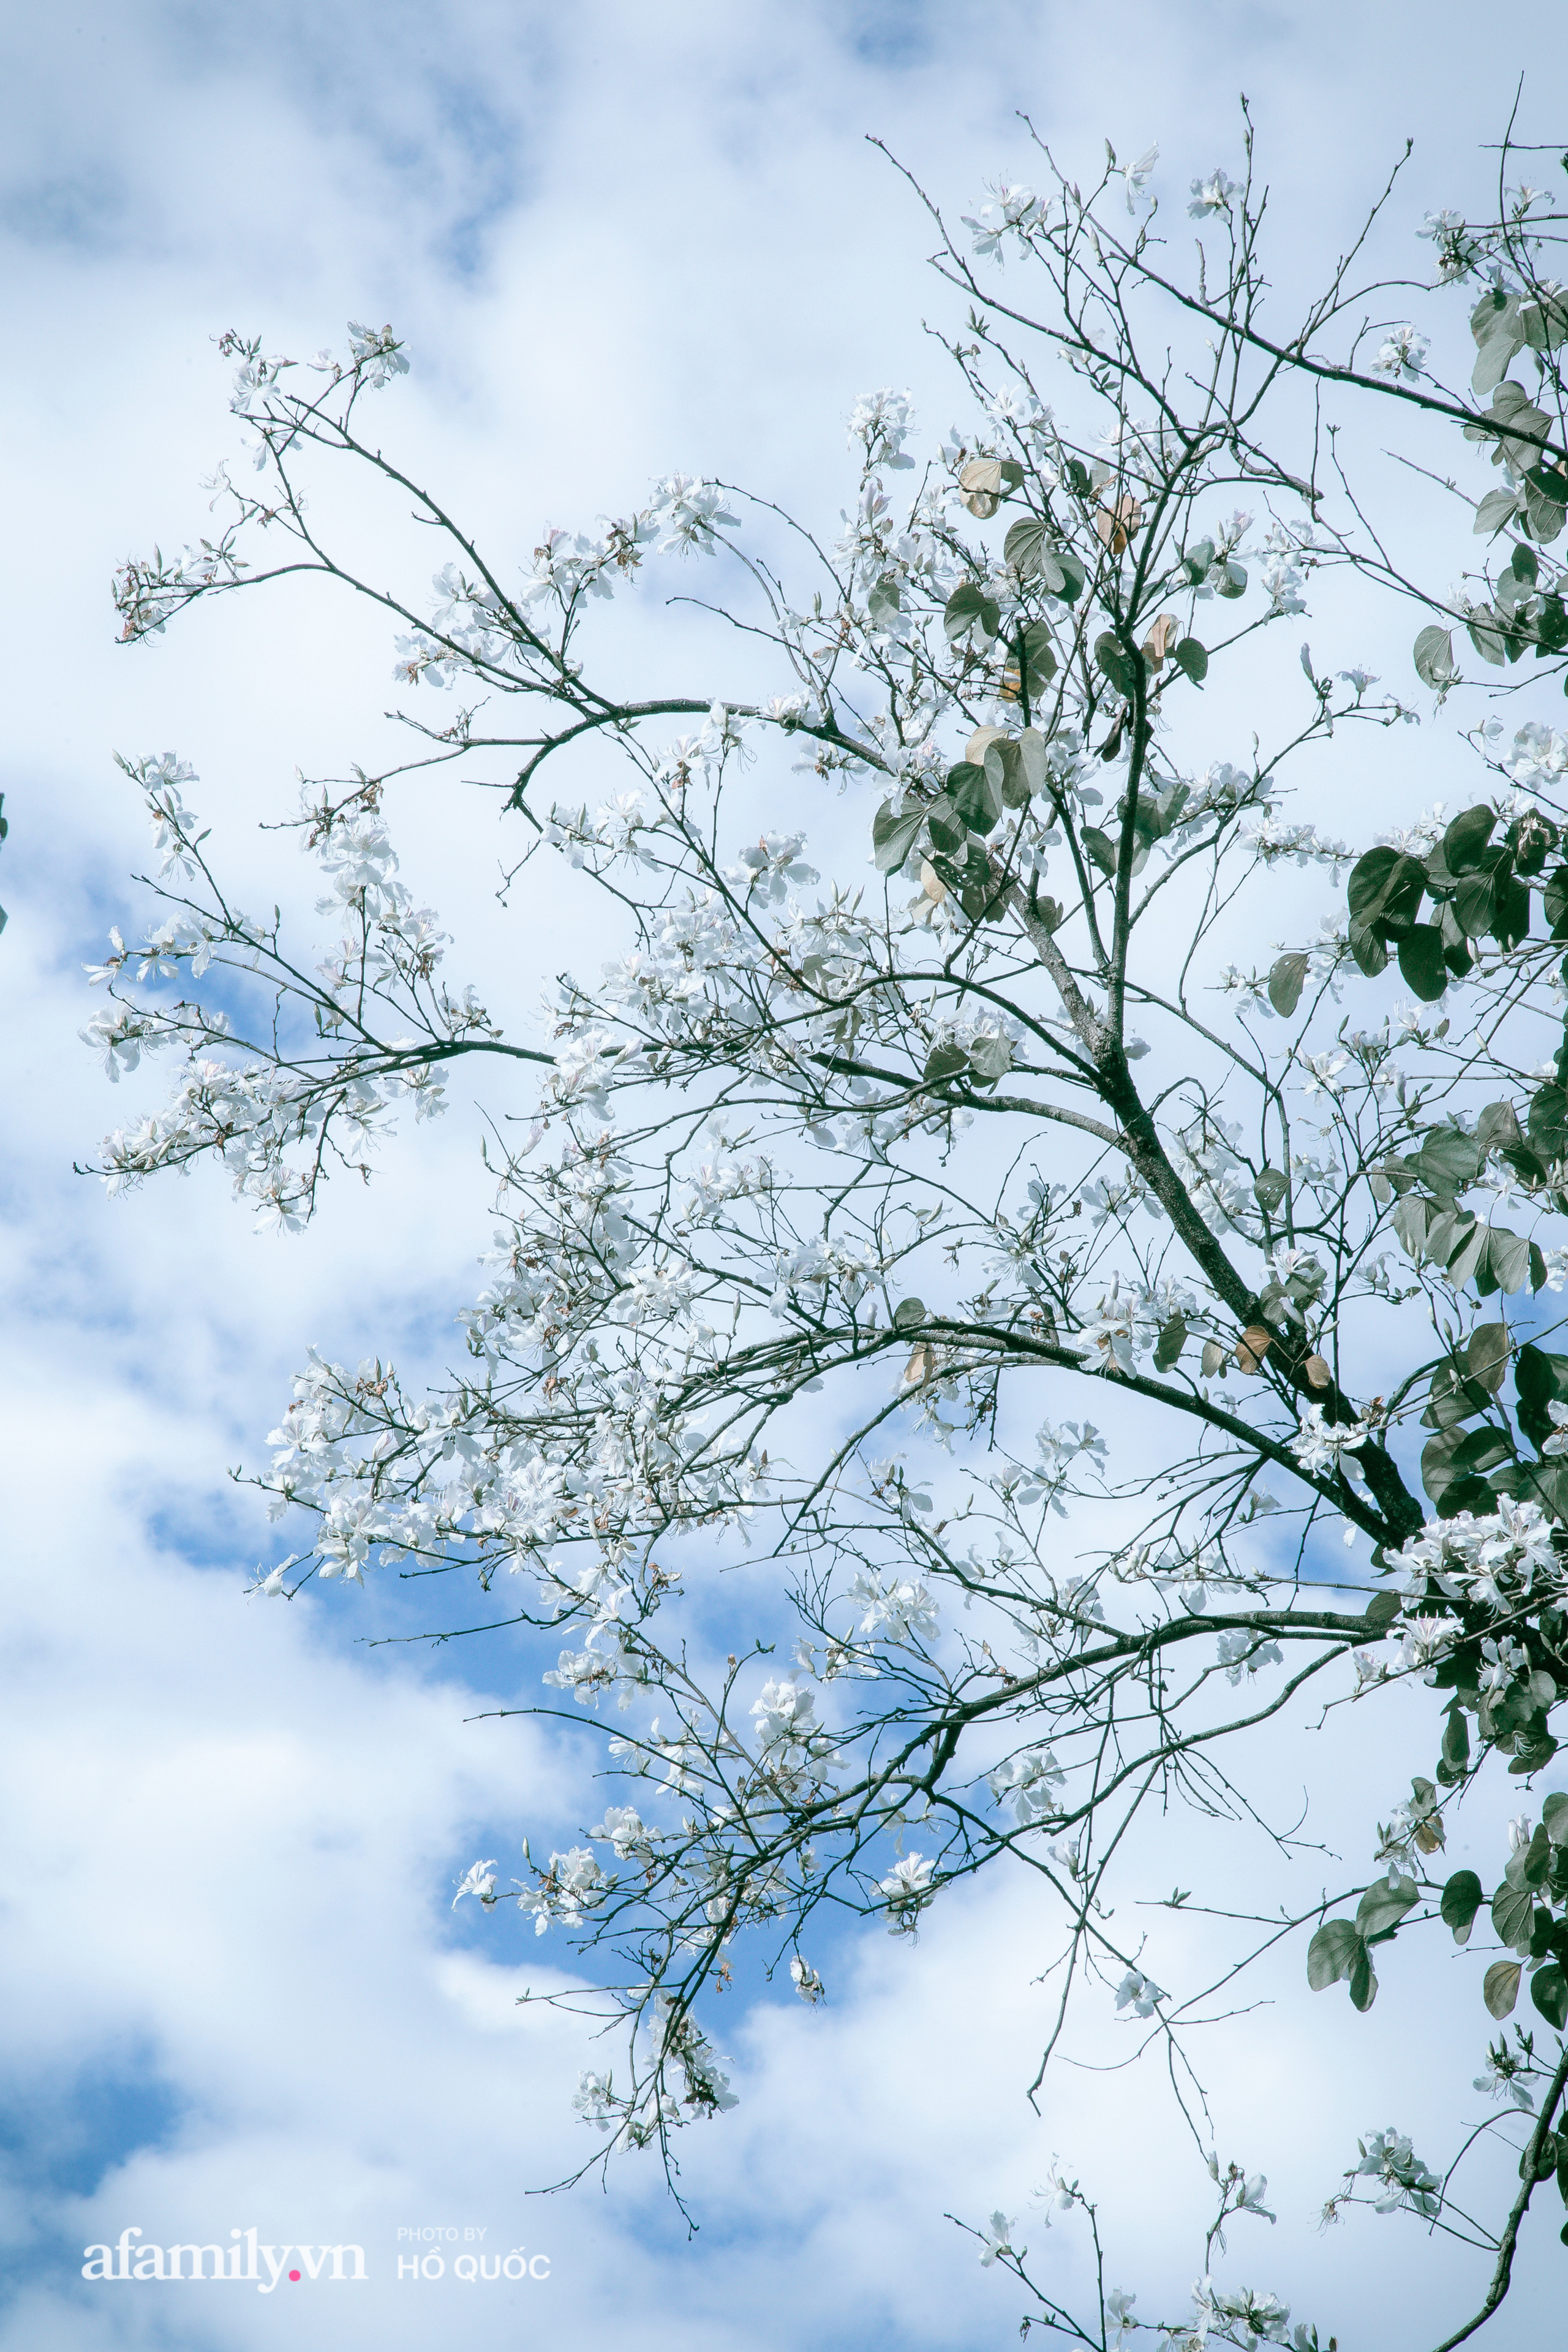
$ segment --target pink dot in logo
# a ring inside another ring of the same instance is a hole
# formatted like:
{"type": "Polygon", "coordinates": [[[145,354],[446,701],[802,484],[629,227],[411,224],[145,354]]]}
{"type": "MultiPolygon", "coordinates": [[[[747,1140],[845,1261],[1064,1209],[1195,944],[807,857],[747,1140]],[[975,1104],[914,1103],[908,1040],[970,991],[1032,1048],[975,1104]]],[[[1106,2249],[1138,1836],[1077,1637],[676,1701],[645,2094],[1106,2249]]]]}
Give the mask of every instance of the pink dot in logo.
{"type": "Polygon", "coordinates": [[[296,2269],[290,2271],[288,2275],[291,2283],[300,2283],[301,2276],[301,2273],[296,2269]]]}

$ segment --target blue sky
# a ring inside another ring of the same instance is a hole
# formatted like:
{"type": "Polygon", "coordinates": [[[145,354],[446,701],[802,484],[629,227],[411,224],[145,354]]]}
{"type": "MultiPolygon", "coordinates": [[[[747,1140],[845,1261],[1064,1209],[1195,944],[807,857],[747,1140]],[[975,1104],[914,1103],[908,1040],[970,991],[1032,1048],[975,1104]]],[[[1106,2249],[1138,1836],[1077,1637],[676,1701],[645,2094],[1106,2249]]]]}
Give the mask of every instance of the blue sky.
{"type": "MultiPolygon", "coordinates": [[[[828,2011],[738,1999],[729,2039],[743,2106],[689,2148],[697,2242],[640,2173],[543,2204],[524,2193],[579,2160],[576,2028],[514,2006],[563,1956],[447,1905],[474,1854],[514,1851],[521,1824],[580,1819],[572,1744],[473,1717],[516,1696],[510,1654],[365,1645],[363,1635],[423,1622],[425,1601],[344,1596],[269,1611],[240,1591],[272,1535],[226,1470],[259,1459],[306,1344],[438,1363],[488,1232],[474,1120],[460,1112],[393,1160],[369,1209],[337,1201],[299,1242],[257,1241],[209,1177],[114,1205],[70,1172],[120,1106],[74,1035],[89,1009],[80,975],[145,856],[140,817],[110,755],[177,745],[262,890],[300,896],[285,852],[250,829],[291,797],[293,766],[337,773],[383,743],[389,651],[379,622],[297,598],[226,610],[135,655],[114,647],[108,575],[128,551],[201,529],[199,478],[226,446],[225,375],[209,339],[233,324],[301,352],[341,338],[345,317],[395,320],[416,352],[396,428],[498,542],[628,504],[673,466],[737,477],[830,522],[849,489],[842,416],[868,385],[912,383],[939,429],[951,406],[920,321],[937,308],[918,215],[865,133],[880,133],[958,210],[1024,155],[1016,107],[1083,161],[1162,141],[1168,189],[1235,152],[1235,93],[1247,89],[1279,187],[1277,274],[1300,283],[1331,252],[1409,131],[1418,139],[1407,215],[1478,186],[1521,69],[1562,83],[1561,12],[1525,5],[1480,49],[1474,10],[1451,5],[1045,7],[389,5],[111,7],[93,0],[0,26],[0,233],[10,330],[0,409],[13,467],[5,792],[0,1313],[5,1508],[7,1863],[1,2350],[258,2346],[371,2342],[412,2352],[460,2324],[479,2347],[618,2342],[630,2308],[645,2342],[730,2348],[806,2332],[823,2345],[999,2343],[1017,2306],[941,2216],[1021,2210],[1057,2151],[1105,2189],[1155,2291],[1190,2275],[1192,2205],[1174,2128],[1128,2076],[1069,2076],[1040,2120],[1024,2105],[1038,1940],[1025,1900],[1000,1890],[907,1951],[875,1935],[843,1948],[828,2011]],[[83,2287],[79,2248],[132,2222],[153,2238],[360,2239],[376,2270],[348,2336],[328,2290],[276,2297],[83,2287]],[[399,2226],[471,2227],[552,2253],[552,2300],[531,2317],[516,2290],[395,2285],[399,2226]]],[[[1278,2124],[1264,2163],[1284,2189],[1279,2229],[1247,2257],[1306,2311],[1325,2269],[1314,2210],[1418,2042],[1458,2029],[1458,1995],[1370,2047],[1340,2004],[1303,2019],[1293,1958],[1279,2007],[1241,2030],[1215,2080],[1226,2130],[1243,2131],[1262,2089],[1278,2124]]],[[[489,813],[410,805],[407,837],[448,909],[497,856],[489,813]]],[[[1365,2343],[1406,2340],[1383,2223],[1361,2221],[1331,2249],[1365,2343]]],[[[1408,805],[1440,794],[1413,741],[1336,788],[1408,805]]],[[[483,969],[515,951],[487,892],[464,941],[483,969]]],[[[1360,1730],[1342,1751],[1346,1840],[1359,1837],[1360,1730]]],[[[1415,2292],[1436,2313],[1463,2290],[1437,2252],[1415,2292]]],[[[1317,1769],[1306,1734],[1282,1734],[1269,1769],[1288,1779],[1317,1769]]],[[[651,617],[630,657],[664,660],[667,625],[651,617]]]]}

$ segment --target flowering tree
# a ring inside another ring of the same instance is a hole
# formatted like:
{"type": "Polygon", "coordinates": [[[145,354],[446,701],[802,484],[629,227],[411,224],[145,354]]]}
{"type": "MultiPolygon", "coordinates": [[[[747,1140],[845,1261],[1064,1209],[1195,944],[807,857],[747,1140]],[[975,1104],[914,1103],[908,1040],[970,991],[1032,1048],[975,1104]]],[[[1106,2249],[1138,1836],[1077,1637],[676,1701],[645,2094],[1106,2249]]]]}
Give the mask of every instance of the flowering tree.
{"type": "MultiPolygon", "coordinates": [[[[1436,286],[1398,290],[1402,310],[1465,286],[1478,357],[1468,385],[1432,372],[1429,338],[1355,273],[1389,195],[1319,300],[1284,331],[1267,308],[1249,168],[1193,183],[1191,268],[1161,236],[1152,153],[1080,190],[1040,151],[1041,192],[1004,186],[935,255],[968,312],[950,342],[971,422],[919,456],[907,398],[883,391],[855,407],[856,503],[832,544],[732,488],[678,476],[595,537],[548,530],[520,574],[386,456],[365,412],[408,360],[389,328],[299,368],[227,335],[254,479],[218,473],[219,536],[121,574],[124,637],[148,640],[195,603],[315,572],[386,608],[403,687],[458,691],[398,772],[306,787],[298,823],[340,930],[323,960],[236,903],[174,757],[126,763],[156,826],[160,915],[140,949],[114,935],[90,1038],[117,1080],[156,1050],[178,1068],[168,1103],[105,1142],[110,1188],[215,1159],[267,1223],[299,1226],[333,1169],[363,1169],[402,1107],[434,1115],[457,1062],[479,1056],[502,1091],[496,1245],[448,1386],[415,1394],[389,1363],[307,1362],[261,1481],[304,1546],[259,1580],[269,1594],[387,1568],[464,1576],[551,1642],[539,1711],[602,1728],[614,1802],[502,1893],[496,1861],[476,1862],[458,1891],[563,1932],[621,2035],[576,2099],[599,2150],[655,2146],[735,2103],[704,2016],[745,1932],[814,2005],[831,1920],[877,1919],[904,1937],[993,1864],[1026,1872],[1061,1933],[1037,2089],[1075,2002],[1111,2004],[1163,2051],[1205,2157],[1209,2129],[1185,2032],[1213,1988],[1163,1989],[1109,1897],[1150,1803],[1259,1819],[1247,1766],[1260,1726],[1413,1680],[1436,1690],[1427,1770],[1388,1796],[1352,1883],[1241,1935],[1234,1967],[1298,1932],[1308,1984],[1370,2009],[1391,1938],[1471,1939],[1494,2133],[1514,2126],[1521,2185],[1507,2214],[1477,2217],[1395,2129],[1365,2139],[1336,2199],[1405,2209],[1485,2250],[1478,2326],[1507,2293],[1520,2227],[1554,2166],[1568,2058],[1568,1791],[1534,1792],[1567,1684],[1568,1370],[1542,1312],[1568,1277],[1568,1063],[1558,965],[1568,924],[1562,734],[1485,718],[1471,801],[1354,852],[1288,808],[1289,766],[1418,715],[1362,669],[1321,670],[1302,643],[1292,708],[1272,656],[1315,588],[1418,601],[1413,696],[1455,697],[1467,646],[1508,690],[1564,671],[1565,298],[1544,274],[1557,217],[1538,192],[1504,186],[1492,220],[1428,219],[1436,286]],[[400,878],[387,814],[395,776],[510,753],[517,891],[560,874],[605,912],[611,961],[563,977],[543,1043],[513,1043],[498,1011],[445,978],[448,937],[400,878]],[[674,555],[728,566],[730,613],[781,690],[626,698],[589,625],[595,606],[674,555]],[[1482,548],[1464,591],[1428,595],[1367,519],[1324,426],[1366,404],[1499,469],[1486,495],[1452,488],[1482,548]],[[380,477],[444,542],[433,605],[376,584],[315,520],[334,466],[380,477]],[[1490,1876],[1443,1869],[1446,1829],[1480,1776],[1516,1775],[1525,1807],[1490,1876]],[[826,852],[766,819],[791,759],[790,807],[825,785],[826,852]],[[731,1652],[720,1570],[743,1557],[763,1633],[731,1652]],[[1253,756],[1215,759],[1208,714],[1226,692],[1253,756]],[[1275,920],[1298,939],[1262,967],[1232,960],[1275,920]],[[1302,868],[1321,870],[1321,924],[1301,938],[1302,868]]],[[[1207,2157],[1218,2203],[1193,2315],[1161,2324],[1167,2346],[1319,2340],[1276,2300],[1212,2280],[1226,2221],[1267,2212],[1263,2179],[1207,2157]]],[[[980,2249],[1032,2289],[1031,2324],[1101,2350],[1150,2326],[1119,2289],[1072,2313],[1033,2279],[1001,2213],[980,2249]]]]}

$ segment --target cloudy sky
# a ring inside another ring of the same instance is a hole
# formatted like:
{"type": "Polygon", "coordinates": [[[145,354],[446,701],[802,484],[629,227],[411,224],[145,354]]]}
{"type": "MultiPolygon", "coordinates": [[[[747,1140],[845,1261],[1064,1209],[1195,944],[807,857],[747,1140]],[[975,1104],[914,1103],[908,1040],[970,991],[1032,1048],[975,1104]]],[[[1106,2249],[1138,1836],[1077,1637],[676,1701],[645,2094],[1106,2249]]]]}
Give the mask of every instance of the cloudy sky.
{"type": "MultiPolygon", "coordinates": [[[[199,479],[229,443],[216,334],[231,325],[301,353],[342,337],[346,318],[395,320],[416,363],[395,398],[400,443],[498,547],[629,506],[673,466],[744,479],[829,524],[849,489],[842,418],[860,390],[909,383],[937,427],[951,409],[921,320],[940,306],[910,194],[864,136],[879,134],[956,210],[1026,157],[1019,108],[1076,163],[1162,142],[1167,190],[1237,153],[1237,92],[1247,91],[1278,197],[1277,274],[1289,286],[1331,255],[1409,133],[1417,142],[1404,216],[1476,194],[1521,72],[1562,86],[1561,10],[1518,5],[1483,41],[1475,9],[1436,4],[1025,5],[501,4],[61,4],[0,23],[0,247],[6,287],[7,634],[15,656],[0,772],[12,833],[0,862],[4,1158],[0,1158],[6,1799],[3,2347],[242,2347],[275,2341],[416,2351],[459,2325],[478,2346],[649,2344],[1000,2344],[1019,2307],[942,2216],[1021,2213],[1058,2153],[1100,2195],[1142,2304],[1176,2304],[1195,2266],[1191,2160],[1143,2074],[1068,2074],[1036,2117],[1021,2096],[1039,2021],[1037,1923],[1006,1889],[932,1927],[914,1952],[873,1935],[840,1954],[841,1990],[822,2015],[760,2000],[726,2034],[743,2104],[689,2151],[696,2241],[635,2167],[555,2200],[530,2194],[579,2161],[577,2029],[514,2001],[558,1982],[510,1920],[450,1915],[453,1879],[477,1853],[510,1853],[528,1821],[573,1823],[578,1753],[521,1724],[472,1721],[515,1694],[506,1656],[364,1642],[421,1624],[394,1600],[267,1607],[241,1592],[271,1535],[226,1470],[258,1459],[306,1345],[437,1362],[488,1234],[476,1119],[462,1108],[299,1240],[258,1241],[207,1177],[113,1204],[73,1172],[117,1108],[76,1034],[87,1012],[80,968],[129,905],[144,829],[111,754],[178,748],[204,779],[192,793],[263,891],[297,889],[254,822],[291,800],[293,769],[336,774],[384,748],[389,653],[380,623],[301,596],[199,614],[164,645],[117,650],[107,582],[125,553],[204,527],[199,479]],[[279,2294],[85,2286],[80,2248],[133,2225],[159,2242],[255,2227],[264,2241],[363,2242],[371,2285],[279,2294]],[[547,2284],[395,2283],[400,2229],[550,2257],[547,2284]]],[[[1295,1958],[1212,2065],[1220,2151],[1269,2170],[1281,2214],[1235,2262],[1357,2345],[1415,2342],[1472,2292],[1474,2272],[1364,2216],[1324,2243],[1311,2226],[1342,2164],[1429,2048],[1475,2040],[1468,1981],[1372,2038],[1339,1998],[1307,2014],[1295,1958]]],[[[404,808],[422,878],[489,970],[520,949],[491,894],[494,824],[427,797],[404,808]]],[[[1337,782],[1357,808],[1445,796],[1420,745],[1337,782]]],[[[1052,2278],[1081,2277],[1082,2245],[1037,2215],[1021,2224],[1052,2278]]],[[[1344,1844],[1356,1848],[1368,1752],[1341,1751],[1344,1844]]],[[[1505,2340],[1522,2344],[1550,2281],[1532,2262],[1505,2340]]],[[[1286,1785],[1320,1766],[1297,1730],[1268,1761],[1286,1785]]],[[[1372,622],[1352,654],[1398,659],[1405,628],[1372,622]]],[[[543,920],[524,945],[542,976],[560,942],[543,920]]],[[[1189,1921],[1174,1965],[1202,1965],[1203,1927],[1189,1921]]]]}

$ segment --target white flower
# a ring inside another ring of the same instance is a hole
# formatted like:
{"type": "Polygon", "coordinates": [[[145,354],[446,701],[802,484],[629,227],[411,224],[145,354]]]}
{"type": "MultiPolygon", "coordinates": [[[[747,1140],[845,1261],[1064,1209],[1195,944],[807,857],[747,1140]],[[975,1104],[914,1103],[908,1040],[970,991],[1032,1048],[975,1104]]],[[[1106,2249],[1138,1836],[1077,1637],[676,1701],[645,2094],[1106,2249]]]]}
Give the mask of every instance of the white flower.
{"type": "Polygon", "coordinates": [[[800,1998],[809,2005],[815,2005],[825,2000],[825,1988],[818,1973],[797,1953],[791,1958],[790,1974],[800,1998]]]}
{"type": "Polygon", "coordinates": [[[1026,243],[1030,232],[1046,221],[1049,208],[1048,202],[1037,199],[1032,188],[1002,183],[985,184],[994,201],[981,207],[977,215],[963,215],[963,224],[973,231],[973,248],[977,257],[995,258],[999,264],[1004,260],[1003,241],[1009,234],[1016,236],[1021,245],[1026,243]]]}
{"type": "Polygon", "coordinates": [[[1190,217],[1205,219],[1217,213],[1229,211],[1231,197],[1238,192],[1238,184],[1230,180],[1223,170],[1217,167],[1205,179],[1194,178],[1191,184],[1191,197],[1187,208],[1190,217]]]}
{"type": "Polygon", "coordinates": [[[1423,372],[1423,363],[1429,347],[1429,341],[1406,322],[1392,329],[1380,347],[1373,362],[1375,369],[1403,382],[1416,382],[1423,372]]]}
{"type": "Polygon", "coordinates": [[[1301,1066],[1306,1075],[1302,1091],[1310,1097],[1321,1091],[1335,1098],[1342,1093],[1341,1076],[1349,1065],[1349,1055],[1323,1052],[1300,1057],[1301,1066]]]}
{"type": "Polygon", "coordinates": [[[1130,2006],[1138,2018],[1146,2018],[1153,2013],[1157,2003],[1168,1996],[1154,1981],[1135,1969],[1130,1968],[1117,1990],[1115,2005],[1118,2011],[1130,2006]]]}
{"type": "Polygon", "coordinates": [[[467,1895],[472,1894],[487,1907],[493,1906],[497,1899],[495,1894],[497,1864],[492,1860],[476,1862],[468,1870],[454,1896],[452,1907],[467,1895]]]}
{"type": "Polygon", "coordinates": [[[765,1751],[793,1743],[802,1744],[821,1731],[815,1720],[816,1695],[792,1680],[769,1680],[752,1706],[752,1718],[760,1748],[765,1751]]]}
{"type": "Polygon", "coordinates": [[[879,1890],[887,1899],[890,1933],[915,1933],[920,1913],[931,1898],[931,1881],[932,1864],[917,1852],[900,1860],[889,1874],[880,1881],[879,1890]]]}
{"type": "Polygon", "coordinates": [[[979,2260],[983,2267],[989,2267],[1002,2255],[1011,2255],[1019,2260],[1027,2252],[1026,2247],[1015,2249],[1010,2242],[1010,2231],[1016,2224],[1016,2217],[1009,2219],[999,2210],[994,2212],[983,2233],[983,2246],[979,2260]]]}
{"type": "Polygon", "coordinates": [[[911,401],[909,392],[900,394],[886,388],[858,399],[847,422],[851,447],[858,444],[864,449],[867,469],[879,465],[900,470],[910,468],[915,461],[902,451],[910,428],[911,401]]]}
{"type": "Polygon", "coordinates": [[[1435,2218],[1441,2208],[1441,2182],[1414,2152],[1410,2139],[1390,2127],[1361,2144],[1361,2160],[1351,2176],[1366,2175],[1383,2183],[1383,2192],[1375,2200],[1374,2210],[1387,2214],[1405,2206],[1427,2219],[1435,2218]]]}
{"type": "Polygon", "coordinates": [[[1259,2174],[1246,2179],[1236,2202],[1235,2210],[1252,2213],[1273,2223],[1277,2221],[1277,2214],[1266,2206],[1263,2200],[1267,2193],[1268,2183],[1266,2176],[1259,2174]]]}
{"type": "Polygon", "coordinates": [[[389,325],[378,331],[351,320],[348,327],[352,359],[355,372],[373,388],[381,388],[398,374],[408,373],[409,362],[389,325]]]}
{"type": "Polygon", "coordinates": [[[1297,1435],[1289,1441],[1291,1450],[1303,1469],[1312,1475],[1342,1467],[1341,1456],[1363,1447],[1371,1434],[1370,1424],[1362,1420],[1347,1424],[1331,1424],[1326,1422],[1324,1406],[1313,1403],[1302,1413],[1297,1435]]]}
{"type": "Polygon", "coordinates": [[[1127,207],[1130,214],[1136,212],[1136,199],[1144,194],[1146,183],[1159,159],[1160,150],[1157,143],[1152,145],[1133,163],[1121,168],[1125,185],[1127,207]]]}
{"type": "Polygon", "coordinates": [[[1019,1822],[1022,1826],[1054,1817],[1061,1809],[1055,1793],[1064,1785],[1064,1775],[1048,1746],[1021,1751],[986,1775],[994,1801],[999,1804],[1013,1796],[1019,1822]]]}
{"type": "Polygon", "coordinates": [[[587,2122],[606,2131],[620,2113],[620,2107],[614,2095],[610,2077],[585,2071],[580,2074],[578,2088],[572,2100],[573,2108],[587,2122]]]}
{"type": "Polygon", "coordinates": [[[1261,1665],[1283,1663],[1283,1654],[1278,1643],[1266,1641],[1260,1634],[1238,1630],[1221,1633],[1217,1638],[1218,1663],[1226,1670],[1227,1680],[1234,1685],[1239,1684],[1244,1672],[1249,1676],[1255,1675],[1261,1665]]]}

